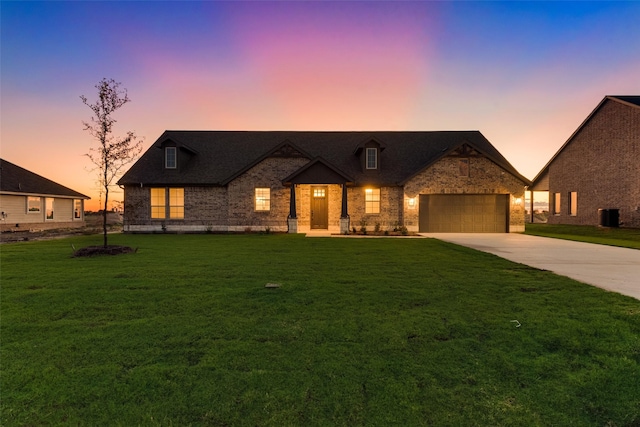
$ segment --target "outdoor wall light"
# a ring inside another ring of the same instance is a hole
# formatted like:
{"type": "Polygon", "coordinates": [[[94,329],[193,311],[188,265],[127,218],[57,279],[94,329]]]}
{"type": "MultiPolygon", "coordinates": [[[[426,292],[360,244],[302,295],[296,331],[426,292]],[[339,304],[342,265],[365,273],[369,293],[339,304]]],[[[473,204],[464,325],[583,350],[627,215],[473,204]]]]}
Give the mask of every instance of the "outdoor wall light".
{"type": "Polygon", "coordinates": [[[514,199],[514,204],[519,205],[522,203],[522,199],[518,197],[514,199]]]}
{"type": "Polygon", "coordinates": [[[408,201],[408,206],[410,209],[414,209],[416,205],[416,199],[414,198],[409,198],[408,201]]]}

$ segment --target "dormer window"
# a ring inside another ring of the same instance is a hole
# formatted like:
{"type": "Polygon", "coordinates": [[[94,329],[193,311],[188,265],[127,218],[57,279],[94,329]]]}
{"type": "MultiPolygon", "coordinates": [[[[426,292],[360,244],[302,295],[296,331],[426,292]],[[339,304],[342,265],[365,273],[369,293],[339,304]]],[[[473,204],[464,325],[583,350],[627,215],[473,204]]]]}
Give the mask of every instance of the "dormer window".
{"type": "Polygon", "coordinates": [[[177,148],[175,147],[165,147],[165,168],[170,169],[176,169],[177,165],[177,148]]]}
{"type": "Polygon", "coordinates": [[[378,165],[378,149],[376,148],[366,148],[366,169],[377,169],[378,165]]]}

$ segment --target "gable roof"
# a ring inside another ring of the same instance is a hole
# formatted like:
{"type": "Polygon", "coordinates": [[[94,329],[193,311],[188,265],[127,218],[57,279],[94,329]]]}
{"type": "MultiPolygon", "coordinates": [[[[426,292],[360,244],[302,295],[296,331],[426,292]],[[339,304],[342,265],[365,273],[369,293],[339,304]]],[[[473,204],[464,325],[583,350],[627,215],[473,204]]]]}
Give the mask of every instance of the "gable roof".
{"type": "Polygon", "coordinates": [[[0,158],[0,192],[4,194],[29,194],[45,196],[54,196],[67,198],[86,199],[90,199],[89,197],[25,169],[0,158]]]}
{"type": "MultiPolygon", "coordinates": [[[[535,187],[540,184],[544,184],[546,181],[548,169],[551,164],[581,130],[593,117],[607,101],[617,102],[635,109],[636,108],[640,108],[640,96],[616,96],[610,95],[604,97],[598,105],[571,135],[567,140],[540,171],[531,182],[530,189],[536,191],[535,187]]],[[[548,190],[540,189],[540,191],[546,191],[548,190]]]]}
{"type": "Polygon", "coordinates": [[[119,181],[119,185],[225,185],[251,166],[270,156],[284,146],[289,146],[298,156],[313,159],[320,158],[343,176],[351,178],[356,185],[398,185],[458,147],[467,144],[477,150],[499,166],[525,183],[530,182],[516,170],[479,131],[438,131],[434,132],[354,131],[335,132],[301,131],[166,131],[124,175],[119,181]],[[160,146],[169,138],[178,145],[183,144],[198,152],[180,170],[168,170],[163,167],[163,151],[160,146]],[[372,140],[376,141],[386,148],[380,155],[380,170],[373,174],[362,170],[360,158],[354,153],[362,144],[372,140]]]}

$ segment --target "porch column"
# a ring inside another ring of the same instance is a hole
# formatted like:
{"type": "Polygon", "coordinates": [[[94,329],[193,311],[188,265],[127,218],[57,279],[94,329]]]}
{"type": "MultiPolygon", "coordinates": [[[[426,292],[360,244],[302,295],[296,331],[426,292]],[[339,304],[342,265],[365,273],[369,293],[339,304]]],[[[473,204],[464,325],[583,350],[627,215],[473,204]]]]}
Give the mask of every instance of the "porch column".
{"type": "Polygon", "coordinates": [[[530,223],[533,224],[534,222],[534,191],[532,190],[530,190],[530,223]]]}
{"type": "Polygon", "coordinates": [[[347,188],[345,182],[342,186],[342,205],[341,209],[340,228],[340,234],[348,234],[350,225],[350,219],[348,214],[347,199],[347,188]]]}
{"type": "Polygon", "coordinates": [[[293,233],[293,234],[297,233],[297,224],[298,226],[297,216],[295,186],[294,182],[291,184],[290,201],[290,212],[287,220],[288,224],[288,233],[293,233]]]}

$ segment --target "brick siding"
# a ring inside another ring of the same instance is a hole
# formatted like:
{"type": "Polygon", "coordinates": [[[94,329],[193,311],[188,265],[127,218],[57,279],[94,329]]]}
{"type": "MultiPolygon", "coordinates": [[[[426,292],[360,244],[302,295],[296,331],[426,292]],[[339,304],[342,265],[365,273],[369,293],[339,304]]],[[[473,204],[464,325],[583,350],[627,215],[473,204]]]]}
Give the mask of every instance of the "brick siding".
{"type": "MultiPolygon", "coordinates": [[[[185,220],[150,220],[150,189],[146,187],[127,186],[125,193],[124,231],[243,231],[248,230],[261,231],[268,227],[273,231],[286,231],[289,212],[290,188],[282,186],[281,180],[306,164],[309,160],[302,158],[267,158],[234,180],[225,187],[185,187],[185,220]],[[254,191],[256,187],[270,187],[271,209],[267,212],[256,212],[254,205],[254,191]]],[[[477,157],[470,158],[469,177],[459,177],[458,158],[452,157],[442,159],[414,177],[404,186],[380,187],[380,214],[365,214],[365,187],[351,187],[347,189],[348,205],[351,227],[359,228],[365,221],[368,230],[373,230],[378,223],[382,230],[390,230],[399,225],[404,225],[411,231],[418,231],[419,219],[418,194],[512,194],[512,199],[519,198],[524,199],[524,187],[521,181],[485,158],[477,157]],[[415,198],[415,208],[408,207],[408,198],[415,198]]],[[[298,225],[298,230],[305,233],[310,227],[311,185],[301,183],[295,187],[298,225]]],[[[331,232],[339,232],[342,203],[342,186],[337,184],[326,185],[328,192],[328,227],[331,232]]],[[[510,231],[524,231],[524,202],[519,205],[511,203],[510,231]]]]}
{"type": "Polygon", "coordinates": [[[409,231],[417,231],[419,226],[419,194],[511,194],[509,222],[509,231],[524,231],[525,218],[524,203],[524,185],[519,179],[508,173],[491,161],[483,157],[470,157],[469,162],[469,176],[460,176],[458,163],[459,157],[445,157],[412,178],[404,185],[404,192],[407,198],[415,198],[416,207],[412,209],[406,209],[404,221],[409,231]],[[519,198],[520,204],[514,203],[519,198]]]}
{"type": "Polygon", "coordinates": [[[621,226],[640,227],[640,109],[627,106],[612,100],[606,100],[602,106],[576,134],[549,166],[549,177],[550,215],[547,221],[552,224],[598,225],[598,209],[619,209],[621,226]],[[569,214],[569,192],[577,192],[577,211],[575,217],[569,214]],[[553,215],[553,205],[554,193],[560,193],[561,199],[560,214],[553,215]]]}

